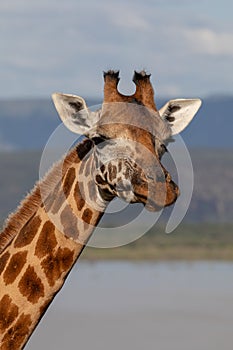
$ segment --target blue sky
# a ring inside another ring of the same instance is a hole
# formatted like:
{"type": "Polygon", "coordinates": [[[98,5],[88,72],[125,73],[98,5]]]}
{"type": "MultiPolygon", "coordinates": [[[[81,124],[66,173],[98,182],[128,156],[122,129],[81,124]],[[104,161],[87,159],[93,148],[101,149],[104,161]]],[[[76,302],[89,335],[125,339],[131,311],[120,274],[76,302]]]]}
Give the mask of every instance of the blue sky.
{"type": "Polygon", "coordinates": [[[132,81],[133,70],[145,69],[152,74],[152,79],[158,96],[180,97],[197,96],[201,97],[219,93],[233,94],[233,4],[232,0],[171,0],[139,1],[119,0],[115,1],[109,0],[98,1],[90,0],[9,0],[0,2],[0,75],[1,79],[0,98],[49,96],[53,91],[59,91],[79,94],[84,97],[90,96],[101,97],[103,86],[102,71],[110,68],[120,69],[122,78],[119,87],[124,94],[133,93],[134,88],[132,81]]]}

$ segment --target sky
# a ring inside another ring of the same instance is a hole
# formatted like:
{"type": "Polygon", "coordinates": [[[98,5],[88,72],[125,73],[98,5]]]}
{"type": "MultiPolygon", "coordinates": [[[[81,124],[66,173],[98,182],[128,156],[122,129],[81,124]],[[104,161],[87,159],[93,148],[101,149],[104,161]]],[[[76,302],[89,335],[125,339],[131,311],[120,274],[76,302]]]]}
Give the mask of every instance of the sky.
{"type": "Polygon", "coordinates": [[[102,97],[103,83],[102,71],[110,69],[120,70],[119,90],[125,94],[131,94],[135,91],[132,79],[133,71],[145,69],[151,76],[158,97],[201,97],[218,94],[233,95],[233,4],[232,0],[139,0],[105,0],[101,1],[89,0],[8,0],[0,2],[0,98],[48,97],[55,91],[77,94],[83,97],[102,97]]]}

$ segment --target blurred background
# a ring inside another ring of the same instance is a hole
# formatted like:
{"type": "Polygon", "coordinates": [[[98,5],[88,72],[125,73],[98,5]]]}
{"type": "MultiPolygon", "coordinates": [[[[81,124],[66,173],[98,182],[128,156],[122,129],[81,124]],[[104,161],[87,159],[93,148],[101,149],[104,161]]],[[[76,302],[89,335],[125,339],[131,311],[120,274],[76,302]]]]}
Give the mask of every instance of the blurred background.
{"type": "MultiPolygon", "coordinates": [[[[182,136],[190,152],[194,170],[194,191],[190,207],[181,225],[170,236],[164,233],[170,209],[165,211],[157,224],[139,240],[121,248],[109,249],[87,248],[63,289],[50,308],[26,348],[28,350],[45,348],[60,349],[75,347],[85,349],[116,349],[120,346],[129,350],[155,347],[159,350],[178,349],[232,349],[233,293],[233,126],[233,23],[232,19],[233,5],[232,0],[167,0],[130,1],[58,0],[10,0],[0,3],[0,166],[0,225],[39,178],[38,172],[41,154],[50,135],[60,123],[49,96],[56,91],[81,95],[91,107],[101,102],[103,95],[103,82],[102,71],[110,69],[119,69],[121,78],[118,89],[125,94],[134,93],[133,71],[145,69],[151,75],[157,106],[161,107],[167,100],[175,98],[201,98],[203,102],[202,108],[182,136]]],[[[120,224],[118,213],[108,218],[108,225],[120,224]]],[[[129,213],[124,210],[121,214],[122,221],[129,213]]]]}

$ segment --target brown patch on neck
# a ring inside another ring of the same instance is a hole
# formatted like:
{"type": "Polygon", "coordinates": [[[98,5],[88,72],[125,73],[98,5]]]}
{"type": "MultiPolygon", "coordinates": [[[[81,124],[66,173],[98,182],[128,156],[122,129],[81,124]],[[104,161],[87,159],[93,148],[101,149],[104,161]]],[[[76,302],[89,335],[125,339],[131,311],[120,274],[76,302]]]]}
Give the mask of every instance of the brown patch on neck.
{"type": "Polygon", "coordinates": [[[55,248],[57,244],[57,242],[55,234],[55,226],[49,221],[47,221],[44,225],[42,229],[38,240],[35,249],[35,255],[40,259],[41,259],[52,252],[55,248]]]}
{"type": "Polygon", "coordinates": [[[20,231],[14,243],[15,248],[21,248],[30,244],[38,231],[39,228],[41,224],[41,220],[39,216],[37,216],[33,215],[30,219],[20,231]]]}
{"type": "Polygon", "coordinates": [[[41,280],[37,274],[36,273],[34,267],[29,265],[27,269],[19,282],[18,288],[21,293],[29,302],[33,304],[37,303],[40,298],[44,297],[44,286],[41,280]]]}
{"type": "Polygon", "coordinates": [[[83,213],[82,218],[84,221],[85,222],[89,224],[90,224],[92,217],[93,213],[92,212],[89,208],[86,208],[83,213]]]}
{"type": "Polygon", "coordinates": [[[119,92],[117,88],[119,81],[119,72],[115,72],[111,70],[103,74],[105,83],[104,88],[104,103],[117,102],[121,102],[136,103],[141,104],[157,112],[157,110],[154,99],[154,91],[152,85],[150,81],[150,75],[148,75],[143,71],[139,73],[135,71],[134,78],[133,76],[133,81],[136,85],[136,90],[134,94],[129,96],[124,95],[119,92]]]}
{"type": "Polygon", "coordinates": [[[71,167],[68,171],[65,177],[63,185],[63,191],[66,198],[68,198],[70,194],[71,188],[75,179],[76,174],[75,173],[75,168],[71,167]]]}
{"type": "Polygon", "coordinates": [[[2,332],[4,331],[11,326],[12,323],[14,322],[18,315],[18,306],[13,303],[11,298],[7,295],[4,295],[2,299],[0,301],[0,331],[2,332]]]}
{"type": "Polygon", "coordinates": [[[57,280],[59,280],[61,276],[64,272],[69,271],[72,266],[74,262],[74,252],[67,248],[63,249],[59,247],[56,252],[55,252],[44,259],[41,264],[42,268],[43,269],[46,276],[48,282],[50,286],[54,286],[57,280]]]}
{"type": "Polygon", "coordinates": [[[30,328],[32,324],[31,316],[29,315],[22,314],[17,320],[15,324],[10,328],[8,330],[2,340],[1,349],[10,350],[16,350],[21,349],[22,344],[24,343],[26,338],[28,335],[30,328]]]}
{"type": "Polygon", "coordinates": [[[77,239],[78,235],[77,227],[78,223],[78,219],[77,218],[74,214],[70,206],[68,205],[66,205],[66,206],[63,210],[60,216],[62,227],[63,225],[63,231],[66,237],[69,237],[73,239],[77,239]]]}
{"type": "Polygon", "coordinates": [[[4,273],[3,278],[6,285],[11,284],[13,283],[20,273],[22,269],[26,262],[27,252],[26,251],[15,253],[12,257],[4,273]]]}
{"type": "Polygon", "coordinates": [[[4,270],[5,268],[9,258],[10,258],[10,254],[11,253],[7,252],[1,256],[0,259],[0,276],[1,274],[4,270]]]}

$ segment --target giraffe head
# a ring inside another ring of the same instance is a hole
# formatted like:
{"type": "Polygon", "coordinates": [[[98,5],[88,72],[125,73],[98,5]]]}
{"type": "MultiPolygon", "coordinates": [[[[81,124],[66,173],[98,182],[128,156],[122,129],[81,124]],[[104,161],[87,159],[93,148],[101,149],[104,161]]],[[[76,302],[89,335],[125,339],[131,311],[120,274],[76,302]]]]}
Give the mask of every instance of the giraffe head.
{"type": "Polygon", "coordinates": [[[150,81],[150,76],[143,71],[139,73],[135,72],[133,80],[136,86],[135,94],[128,96],[122,95],[117,89],[119,78],[119,72],[109,71],[103,75],[105,81],[104,90],[104,100],[100,109],[93,112],[88,109],[83,98],[73,95],[56,93],[52,96],[55,106],[64,124],[73,132],[84,135],[92,140],[94,146],[92,150],[94,158],[95,169],[92,175],[102,198],[108,202],[117,196],[131,203],[142,202],[148,210],[156,211],[175,202],[179,194],[178,186],[173,181],[170,175],[161,163],[161,159],[172,136],[182,131],[190,122],[198,110],[201,104],[200,99],[172,100],[158,111],[155,104],[153,88],[150,81]]]}

